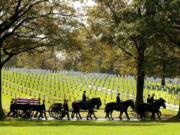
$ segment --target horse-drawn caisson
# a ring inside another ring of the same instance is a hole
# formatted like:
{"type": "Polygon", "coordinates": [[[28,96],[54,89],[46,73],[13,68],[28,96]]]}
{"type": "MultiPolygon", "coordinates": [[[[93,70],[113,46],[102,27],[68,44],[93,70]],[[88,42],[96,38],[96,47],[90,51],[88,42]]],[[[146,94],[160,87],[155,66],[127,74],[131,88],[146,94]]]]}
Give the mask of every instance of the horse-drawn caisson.
{"type": "MultiPolygon", "coordinates": [[[[131,107],[133,111],[137,113],[137,118],[143,120],[145,119],[145,113],[149,111],[151,115],[151,119],[155,119],[156,115],[157,115],[159,119],[161,118],[161,114],[160,109],[161,106],[165,108],[166,108],[165,102],[166,104],[166,101],[162,98],[157,99],[159,100],[155,100],[150,103],[145,103],[138,105],[135,109],[134,100],[120,101],[119,97],[116,98],[119,99],[115,102],[111,102],[106,104],[105,109],[105,118],[108,118],[109,120],[113,120],[113,119],[112,115],[113,111],[120,111],[119,118],[121,121],[123,113],[125,113],[128,120],[130,120],[130,118],[128,114],[128,108],[131,107]]],[[[80,112],[87,112],[87,117],[86,115],[87,120],[90,119],[97,118],[95,114],[95,109],[98,109],[97,110],[101,107],[102,103],[100,98],[96,98],[88,99],[87,101],[87,96],[84,102],[84,100],[76,101],[72,102],[72,109],[70,110],[68,106],[68,101],[64,99],[64,103],[55,103],[51,105],[48,111],[49,112],[49,116],[55,119],[63,119],[67,114],[67,118],[70,119],[69,111],[70,113],[71,111],[71,119],[73,119],[75,115],[77,119],[82,119],[80,112]]],[[[45,105],[45,101],[44,99],[41,105],[40,99],[28,98],[15,98],[17,99],[12,99],[10,107],[10,111],[7,115],[7,116],[25,118],[39,118],[37,119],[43,118],[47,119],[45,105]]]]}
{"type": "Polygon", "coordinates": [[[42,104],[40,103],[40,99],[28,98],[15,98],[17,99],[12,99],[10,107],[10,112],[6,115],[8,116],[25,118],[30,118],[34,117],[37,118],[35,117],[41,118],[45,117],[47,119],[45,106],[45,102],[44,99],[42,104]]]}

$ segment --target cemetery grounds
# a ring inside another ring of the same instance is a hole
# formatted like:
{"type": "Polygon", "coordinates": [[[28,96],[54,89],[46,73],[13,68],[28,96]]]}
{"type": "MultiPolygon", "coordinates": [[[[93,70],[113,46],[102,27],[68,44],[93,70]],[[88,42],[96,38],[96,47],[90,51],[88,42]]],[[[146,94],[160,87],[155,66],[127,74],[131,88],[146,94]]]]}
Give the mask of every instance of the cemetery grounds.
{"type": "MultiPolygon", "coordinates": [[[[178,79],[174,79],[166,78],[167,86],[162,88],[160,85],[161,78],[157,78],[147,77],[145,83],[144,99],[146,100],[148,94],[156,93],[156,98],[162,97],[166,99],[167,103],[167,109],[162,109],[162,121],[153,121],[149,120],[145,121],[135,121],[136,115],[129,110],[130,112],[131,121],[127,121],[125,117],[123,121],[116,120],[112,121],[103,120],[104,117],[104,107],[107,102],[115,101],[116,93],[121,92],[121,100],[135,99],[136,91],[136,80],[134,76],[126,75],[121,76],[119,75],[114,75],[98,73],[86,73],[70,71],[58,71],[34,69],[8,68],[3,68],[1,78],[3,82],[2,88],[3,106],[6,113],[9,111],[10,99],[18,97],[29,97],[45,99],[46,103],[46,109],[47,111],[50,105],[56,102],[63,102],[64,98],[68,99],[70,108],[72,101],[82,99],[82,91],[86,90],[88,98],[100,97],[102,101],[101,109],[96,112],[98,118],[102,120],[94,121],[96,120],[88,121],[84,120],[80,121],[69,121],[65,120],[61,121],[51,119],[47,121],[41,120],[29,120],[9,119],[0,122],[0,134],[7,135],[11,134],[16,135],[42,135],[40,134],[49,135],[53,134],[74,135],[89,135],[93,134],[104,135],[117,134],[140,135],[147,134],[145,135],[157,134],[176,135],[180,134],[180,129],[179,131],[180,123],[177,121],[173,121],[172,117],[176,115],[179,103],[180,93],[180,83],[178,79]]],[[[117,112],[112,115],[117,118],[119,113],[117,112]]],[[[82,114],[85,118],[85,113],[82,114]]]]}

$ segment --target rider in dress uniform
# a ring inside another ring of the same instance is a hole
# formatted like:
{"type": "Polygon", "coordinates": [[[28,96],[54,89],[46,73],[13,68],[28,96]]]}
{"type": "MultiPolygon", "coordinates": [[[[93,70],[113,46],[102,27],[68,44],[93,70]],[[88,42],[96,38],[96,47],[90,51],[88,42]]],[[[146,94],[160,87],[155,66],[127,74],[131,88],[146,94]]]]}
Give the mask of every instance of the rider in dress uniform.
{"type": "Polygon", "coordinates": [[[155,98],[155,94],[152,94],[151,98],[150,99],[150,104],[151,104],[156,101],[155,98]]]}
{"type": "Polygon", "coordinates": [[[82,96],[83,108],[86,108],[86,104],[88,97],[86,95],[86,91],[84,91],[82,96]]]}
{"type": "Polygon", "coordinates": [[[86,103],[87,99],[86,95],[86,91],[84,91],[82,97],[83,104],[84,103],[86,103]]]}
{"type": "Polygon", "coordinates": [[[119,104],[121,102],[120,97],[120,93],[118,93],[116,97],[116,103],[119,104]]]}
{"type": "Polygon", "coordinates": [[[150,94],[148,94],[147,103],[150,104],[151,104],[151,98],[150,94]]]}

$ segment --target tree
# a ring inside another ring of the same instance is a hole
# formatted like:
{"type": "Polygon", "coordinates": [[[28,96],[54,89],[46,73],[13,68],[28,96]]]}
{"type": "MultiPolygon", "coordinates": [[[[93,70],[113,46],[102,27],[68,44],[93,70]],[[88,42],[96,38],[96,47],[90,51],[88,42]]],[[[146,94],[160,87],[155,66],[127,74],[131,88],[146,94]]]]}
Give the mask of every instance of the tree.
{"type": "MultiPolygon", "coordinates": [[[[178,46],[176,47],[180,48],[180,7],[180,1],[176,0],[165,0],[167,1],[162,1],[164,2],[160,5],[157,6],[159,6],[159,10],[161,10],[161,17],[158,18],[161,20],[161,24],[162,24],[160,28],[161,34],[161,35],[165,37],[172,43],[171,46],[178,46]]],[[[179,106],[179,110],[177,114],[177,117],[180,118],[180,108],[179,106]]]]}
{"type": "MultiPolygon", "coordinates": [[[[1,62],[0,69],[13,57],[23,52],[30,51],[37,49],[41,49],[44,47],[51,47],[55,45],[59,45],[67,32],[70,29],[68,28],[72,23],[72,17],[74,13],[73,8],[69,7],[65,1],[61,0],[50,0],[52,1],[44,0],[12,0],[6,1],[8,0],[0,0],[1,5],[0,6],[0,38],[1,58],[1,62]]],[[[1,92],[0,90],[0,118],[4,118],[4,114],[2,109],[1,92]]]]}
{"type": "Polygon", "coordinates": [[[121,0],[96,0],[97,4],[93,11],[91,11],[94,20],[103,24],[107,31],[106,32],[102,31],[103,34],[102,39],[105,42],[119,47],[123,52],[132,57],[136,60],[137,78],[137,85],[136,106],[143,103],[143,91],[144,87],[145,69],[145,61],[146,50],[151,47],[154,42],[159,37],[158,28],[161,22],[157,19],[159,15],[157,1],[141,0],[135,0],[130,2],[121,0]]]}
{"type": "Polygon", "coordinates": [[[178,112],[176,116],[179,120],[180,118],[180,99],[179,102],[179,107],[178,112]]]}
{"type": "Polygon", "coordinates": [[[153,46],[147,50],[146,63],[146,72],[147,76],[161,77],[161,86],[165,86],[166,85],[165,78],[169,77],[170,78],[174,78],[178,76],[178,74],[179,70],[178,70],[180,59],[180,51],[176,46],[172,46],[172,43],[167,40],[159,38],[160,39],[156,42],[155,42],[153,46]]]}

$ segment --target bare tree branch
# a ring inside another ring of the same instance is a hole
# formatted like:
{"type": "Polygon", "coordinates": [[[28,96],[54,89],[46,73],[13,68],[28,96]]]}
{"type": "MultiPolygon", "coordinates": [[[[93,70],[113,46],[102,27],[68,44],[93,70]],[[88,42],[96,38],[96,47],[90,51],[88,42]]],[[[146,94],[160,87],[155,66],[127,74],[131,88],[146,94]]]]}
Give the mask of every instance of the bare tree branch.
{"type": "Polygon", "coordinates": [[[128,55],[134,58],[135,59],[137,59],[136,56],[135,56],[130,52],[124,48],[120,45],[118,45],[119,48],[128,55]]]}
{"type": "Polygon", "coordinates": [[[102,2],[106,3],[105,4],[110,10],[113,15],[115,22],[118,24],[120,20],[118,15],[117,14],[111,6],[109,2],[106,0],[102,2]]]}

